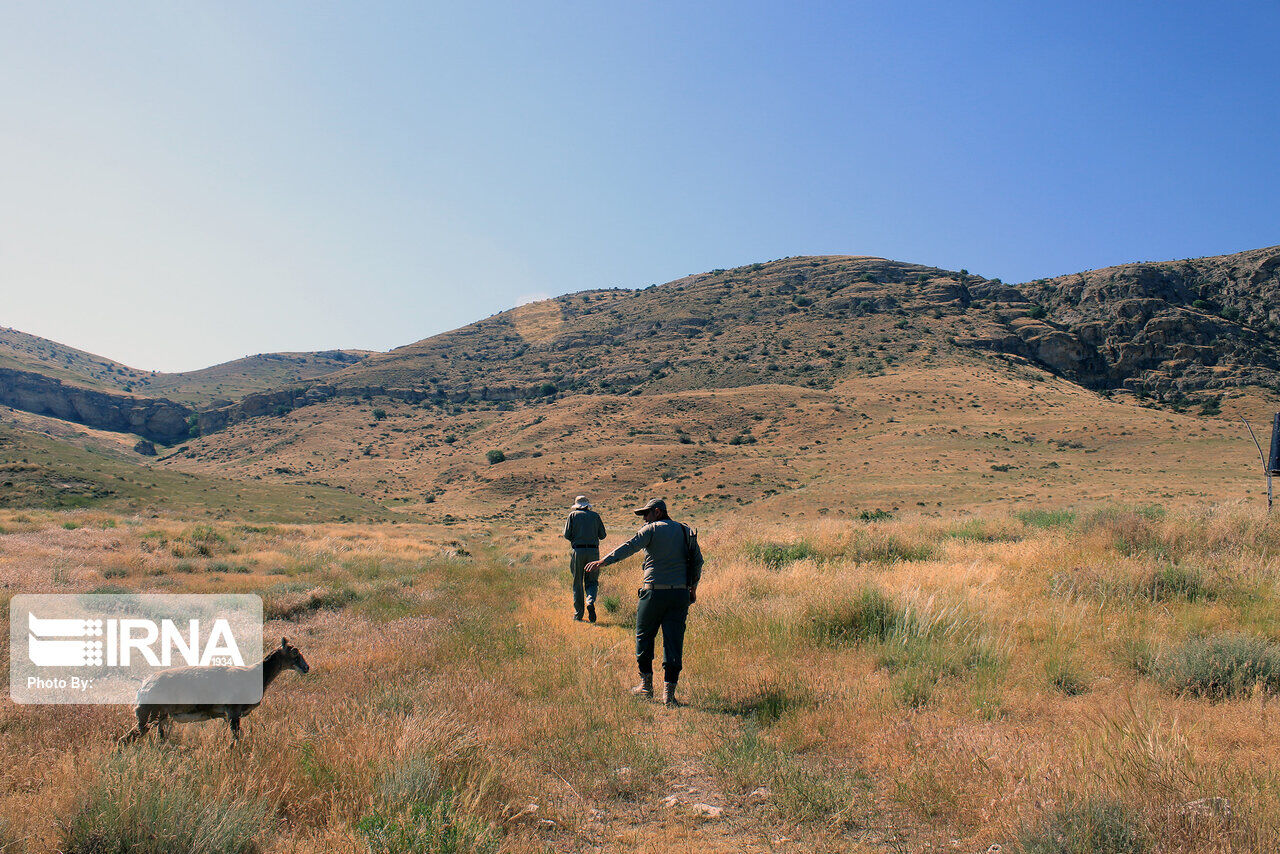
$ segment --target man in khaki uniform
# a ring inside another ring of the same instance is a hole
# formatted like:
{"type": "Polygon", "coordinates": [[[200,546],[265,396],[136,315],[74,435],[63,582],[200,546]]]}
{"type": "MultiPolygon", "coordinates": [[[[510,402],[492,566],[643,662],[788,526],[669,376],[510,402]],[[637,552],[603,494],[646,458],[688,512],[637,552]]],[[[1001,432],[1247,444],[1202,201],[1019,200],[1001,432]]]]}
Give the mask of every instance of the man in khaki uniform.
{"type": "Polygon", "coordinates": [[[656,636],[661,629],[664,649],[664,705],[677,705],[676,688],[682,665],[682,652],[689,605],[695,602],[703,563],[703,559],[694,529],[670,519],[664,500],[654,499],[634,511],[646,523],[633,538],[622,544],[601,560],[587,565],[585,570],[592,572],[626,558],[640,549],[644,549],[643,584],[639,591],[636,628],[636,657],[641,680],[632,693],[648,698],[653,698],[653,662],[656,636]]]}
{"type": "Polygon", "coordinates": [[[570,567],[573,579],[574,621],[582,621],[585,602],[588,620],[593,623],[597,620],[595,605],[598,589],[598,571],[587,571],[587,565],[599,559],[599,542],[607,536],[601,517],[591,507],[586,495],[579,495],[566,522],[563,537],[571,543],[570,567]]]}

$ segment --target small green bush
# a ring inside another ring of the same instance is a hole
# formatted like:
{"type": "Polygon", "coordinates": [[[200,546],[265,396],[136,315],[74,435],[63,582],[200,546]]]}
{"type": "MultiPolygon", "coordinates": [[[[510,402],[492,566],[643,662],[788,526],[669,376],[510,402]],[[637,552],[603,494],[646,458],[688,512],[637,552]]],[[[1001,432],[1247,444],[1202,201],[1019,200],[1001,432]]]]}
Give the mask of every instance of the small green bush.
{"type": "Polygon", "coordinates": [[[387,416],[387,411],[382,408],[376,408],[372,410],[373,417],[378,421],[384,420],[387,416]]]}
{"type": "Polygon", "coordinates": [[[925,542],[912,542],[894,534],[872,528],[856,529],[857,534],[841,551],[841,556],[852,561],[881,563],[912,562],[927,560],[934,555],[934,546],[925,542]]]}
{"type": "Polygon", "coordinates": [[[492,465],[503,462],[506,458],[504,452],[500,450],[490,450],[486,452],[486,458],[489,464],[492,465]]]}
{"type": "Polygon", "coordinates": [[[944,538],[959,540],[966,542],[1001,542],[1013,540],[1016,536],[991,525],[980,519],[968,519],[952,526],[943,533],[944,538]]]}
{"type": "Polygon", "coordinates": [[[872,510],[863,510],[858,515],[859,521],[870,522],[892,519],[894,515],[892,512],[879,508],[872,510]]]}
{"type": "Polygon", "coordinates": [[[410,804],[392,815],[374,811],[361,818],[355,828],[365,839],[372,854],[475,854],[498,851],[500,839],[487,825],[475,818],[458,814],[451,791],[445,790],[429,801],[410,804]]]}
{"type": "Polygon", "coordinates": [[[1149,844],[1137,817],[1119,802],[1095,799],[1082,802],[1070,802],[1044,817],[1037,828],[1023,830],[1019,837],[1019,848],[1023,854],[1145,854],[1149,849],[1149,844]]]}
{"type": "Polygon", "coordinates": [[[1152,675],[1171,691],[1216,700],[1225,700],[1247,692],[1257,687],[1269,693],[1280,692],[1280,646],[1263,638],[1235,633],[1190,639],[1179,647],[1156,658],[1152,665],[1152,675]]]}

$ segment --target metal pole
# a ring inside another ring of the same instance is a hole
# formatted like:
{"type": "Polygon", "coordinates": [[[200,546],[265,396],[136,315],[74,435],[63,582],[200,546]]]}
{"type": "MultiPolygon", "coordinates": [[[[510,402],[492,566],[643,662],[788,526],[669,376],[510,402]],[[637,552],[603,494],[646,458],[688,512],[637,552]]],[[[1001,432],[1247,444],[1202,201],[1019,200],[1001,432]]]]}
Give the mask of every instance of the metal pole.
{"type": "Polygon", "coordinates": [[[1248,422],[1242,417],[1242,422],[1244,422],[1258,450],[1266,478],[1267,482],[1267,508],[1269,513],[1271,511],[1273,502],[1272,481],[1272,475],[1266,457],[1263,452],[1254,432],[1248,422]]]}

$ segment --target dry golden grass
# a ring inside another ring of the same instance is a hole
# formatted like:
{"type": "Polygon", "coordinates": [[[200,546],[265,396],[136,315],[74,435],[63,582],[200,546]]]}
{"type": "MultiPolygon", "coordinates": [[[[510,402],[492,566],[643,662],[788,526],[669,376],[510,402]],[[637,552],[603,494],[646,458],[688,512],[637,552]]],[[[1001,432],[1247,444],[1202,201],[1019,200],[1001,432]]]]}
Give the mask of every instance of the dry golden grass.
{"type": "Polygon", "coordinates": [[[727,519],[704,525],[701,538],[709,560],[686,646],[685,709],[636,702],[624,690],[633,677],[631,628],[638,560],[605,572],[599,625],[571,623],[565,560],[558,530],[415,525],[244,525],[116,516],[88,511],[0,513],[0,580],[10,592],[83,591],[109,586],[156,591],[259,590],[267,605],[267,639],[285,635],[303,650],[314,670],[283,677],[245,724],[245,742],[232,752],[222,723],[180,725],[170,742],[117,751],[113,740],[131,725],[124,708],[0,706],[0,827],[26,851],[87,850],[129,827],[169,828],[173,850],[300,852],[434,850],[571,851],[984,850],[993,843],[1033,851],[1044,822],[1068,823],[1078,805],[1134,834],[1152,852],[1270,851],[1280,849],[1280,751],[1269,731],[1275,700],[1265,683],[1218,702],[1176,689],[1159,668],[1189,638],[1239,632],[1276,641],[1280,524],[1242,506],[1195,510],[1088,507],[1069,513],[791,523],[727,519]],[[215,804],[221,823],[191,823],[206,804],[215,804]],[[694,803],[724,807],[716,820],[696,817],[694,803]]]}

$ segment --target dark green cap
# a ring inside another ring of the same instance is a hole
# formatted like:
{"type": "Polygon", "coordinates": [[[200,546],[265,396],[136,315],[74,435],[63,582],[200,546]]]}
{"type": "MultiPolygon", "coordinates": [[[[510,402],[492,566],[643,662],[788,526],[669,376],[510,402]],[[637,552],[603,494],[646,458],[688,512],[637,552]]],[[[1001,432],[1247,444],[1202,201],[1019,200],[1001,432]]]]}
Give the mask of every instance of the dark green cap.
{"type": "Polygon", "coordinates": [[[641,516],[653,509],[661,509],[665,515],[667,508],[664,500],[660,499],[652,499],[643,506],[633,510],[634,513],[641,516]]]}

